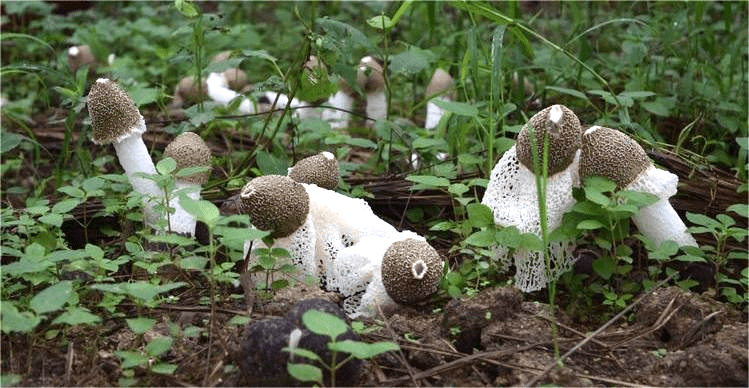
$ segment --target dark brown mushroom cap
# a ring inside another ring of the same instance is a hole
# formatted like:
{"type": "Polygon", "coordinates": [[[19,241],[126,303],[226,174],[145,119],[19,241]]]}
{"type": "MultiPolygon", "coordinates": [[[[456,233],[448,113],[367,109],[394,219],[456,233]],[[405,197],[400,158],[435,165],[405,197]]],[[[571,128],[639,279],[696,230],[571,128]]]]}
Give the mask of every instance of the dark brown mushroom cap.
{"type": "Polygon", "coordinates": [[[517,137],[516,144],[517,159],[527,168],[537,174],[540,172],[533,170],[533,157],[531,149],[530,132],[532,126],[536,135],[537,158],[542,158],[544,133],[548,132],[549,136],[548,157],[548,172],[549,176],[553,175],[564,170],[573,162],[576,152],[580,147],[582,130],[579,120],[573,111],[562,105],[553,105],[542,110],[533,116],[526,125],[524,125],[517,137]]]}
{"type": "Polygon", "coordinates": [[[243,187],[240,194],[245,210],[250,217],[251,223],[260,230],[271,231],[271,236],[276,238],[289,236],[305,222],[309,209],[309,197],[304,187],[287,176],[273,175],[267,175],[254,178],[243,187]]]}
{"type": "Polygon", "coordinates": [[[382,273],[382,281],[387,293],[394,301],[405,304],[417,302],[425,299],[437,291],[442,272],[442,261],[436,250],[424,240],[406,239],[394,243],[390,246],[384,255],[381,269],[382,273]]]}
{"type": "Polygon", "coordinates": [[[644,149],[635,141],[620,131],[606,127],[594,126],[585,131],[582,137],[581,154],[579,168],[580,179],[584,179],[591,176],[601,176],[609,178],[617,184],[619,188],[625,188],[639,175],[652,165],[644,149]]]}
{"type": "Polygon", "coordinates": [[[371,92],[384,90],[385,85],[382,65],[372,57],[366,56],[360,62],[357,73],[357,84],[366,92],[371,92]]]}
{"type": "MultiPolygon", "coordinates": [[[[167,146],[164,153],[164,157],[171,157],[176,161],[177,165],[175,172],[185,168],[200,166],[210,166],[211,158],[211,151],[207,145],[200,136],[192,132],[186,132],[179,135],[171,142],[167,146]]],[[[201,185],[206,183],[210,175],[210,171],[205,172],[183,177],[179,177],[179,179],[193,184],[201,185]]]]}
{"type": "Polygon", "coordinates": [[[93,55],[88,45],[81,45],[77,46],[73,46],[68,49],[68,64],[70,69],[72,73],[76,73],[78,69],[85,65],[89,65],[89,72],[93,73],[96,63],[96,59],[93,55]]]}
{"type": "Polygon", "coordinates": [[[87,103],[93,129],[93,142],[97,144],[104,144],[119,141],[134,132],[141,133],[145,131],[145,125],[139,125],[143,118],[129,96],[112,81],[101,77],[93,85],[88,96],[87,103]]]}
{"type": "Polygon", "coordinates": [[[340,175],[338,162],[332,154],[328,152],[324,152],[303,159],[297,162],[293,167],[289,169],[288,176],[298,183],[314,184],[322,188],[332,190],[336,188],[339,182],[340,175]]]}

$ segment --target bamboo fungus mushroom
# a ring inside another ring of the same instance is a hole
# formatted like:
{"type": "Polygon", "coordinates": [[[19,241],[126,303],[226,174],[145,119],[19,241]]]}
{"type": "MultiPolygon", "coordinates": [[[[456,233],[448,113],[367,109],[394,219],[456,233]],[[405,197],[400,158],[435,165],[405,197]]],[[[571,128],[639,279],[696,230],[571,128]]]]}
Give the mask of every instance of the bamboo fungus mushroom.
{"type": "Polygon", "coordinates": [[[431,99],[427,102],[426,118],[424,127],[427,129],[432,129],[436,127],[444,114],[444,110],[435,104],[433,101],[437,99],[447,101],[451,100],[452,98],[450,94],[446,93],[453,85],[453,78],[444,70],[438,67],[435,71],[429,84],[426,89],[425,95],[431,99]]]}
{"type": "Polygon", "coordinates": [[[673,240],[681,246],[697,246],[695,239],[686,231],[686,227],[667,199],[677,193],[678,176],[667,171],[655,168],[640,145],[620,131],[595,125],[583,133],[580,163],[580,177],[584,179],[591,176],[602,176],[611,179],[622,189],[647,192],[658,196],[660,201],[641,209],[632,218],[639,231],[657,245],[667,240],[673,240]]]}
{"type": "Polygon", "coordinates": [[[161,216],[152,209],[156,203],[152,198],[163,198],[163,191],[151,180],[135,176],[137,173],[156,174],[156,170],[148,151],[142,139],[142,134],[147,131],[144,119],[128,95],[109,79],[101,78],[93,84],[87,99],[88,108],[93,128],[93,143],[98,144],[113,144],[120,163],[134,189],[145,196],[144,208],[145,212],[145,221],[147,225],[153,225],[161,216]]]}
{"type": "Polygon", "coordinates": [[[368,118],[367,124],[371,125],[373,121],[381,120],[387,118],[387,101],[385,93],[385,83],[382,65],[371,56],[365,56],[361,61],[358,69],[357,78],[358,85],[364,90],[366,98],[366,114],[368,118]]]}
{"type": "MultiPolygon", "coordinates": [[[[210,167],[211,153],[209,148],[200,136],[192,132],[186,132],[176,137],[165,149],[164,156],[173,158],[176,162],[175,173],[184,168],[203,166],[210,167]]],[[[175,213],[169,216],[170,231],[195,236],[196,219],[179,205],[179,196],[170,199],[169,206],[175,208],[175,213]]],[[[194,200],[201,199],[200,187],[208,181],[211,172],[207,171],[187,176],[178,176],[175,182],[176,189],[175,194],[182,193],[194,200]]]]}
{"type": "MultiPolygon", "coordinates": [[[[582,129],[574,112],[561,105],[554,105],[544,109],[533,116],[520,132],[515,146],[506,152],[493,169],[482,203],[492,208],[496,225],[517,227],[521,233],[533,233],[540,236],[541,230],[535,174],[533,166],[533,153],[541,158],[545,134],[548,134],[548,179],[546,189],[547,223],[549,232],[561,224],[562,216],[575,202],[572,193],[572,187],[579,185],[578,169],[580,140],[582,129]],[[536,153],[532,147],[532,140],[536,145],[536,153]]],[[[543,252],[518,249],[513,256],[516,269],[515,279],[519,289],[527,293],[544,288],[548,282],[543,252]]],[[[550,244],[554,264],[551,273],[554,278],[570,269],[574,262],[571,242],[562,241],[550,244]]],[[[496,253],[502,263],[508,267],[510,263],[506,248],[496,247],[496,253]]]]}

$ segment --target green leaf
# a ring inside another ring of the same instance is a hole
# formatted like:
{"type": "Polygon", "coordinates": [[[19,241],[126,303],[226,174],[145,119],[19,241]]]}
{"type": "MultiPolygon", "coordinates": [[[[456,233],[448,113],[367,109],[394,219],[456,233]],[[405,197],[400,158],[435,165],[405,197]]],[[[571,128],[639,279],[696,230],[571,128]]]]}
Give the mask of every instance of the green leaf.
{"type": "Polygon", "coordinates": [[[434,104],[448,112],[450,112],[457,115],[478,118],[478,109],[472,105],[468,104],[469,103],[451,101],[439,99],[431,100],[434,104]]]}
{"type": "Polygon", "coordinates": [[[113,353],[122,359],[121,368],[127,369],[139,366],[143,366],[147,365],[149,361],[148,357],[138,352],[124,350],[120,350],[113,353]]]}
{"type": "Polygon", "coordinates": [[[686,216],[687,220],[688,220],[694,224],[704,226],[712,229],[716,229],[720,228],[720,223],[717,221],[705,215],[691,212],[686,212],[686,216]]]}
{"type": "Polygon", "coordinates": [[[153,328],[156,322],[154,319],[142,317],[138,317],[136,318],[126,319],[128,326],[134,333],[138,334],[142,334],[153,328]]]}
{"type": "Polygon", "coordinates": [[[62,281],[49,287],[35,295],[30,302],[30,307],[38,314],[42,314],[60,309],[70,298],[72,294],[72,281],[62,281]]]}
{"type": "Polygon", "coordinates": [[[42,216],[38,218],[39,221],[46,224],[57,227],[61,227],[63,220],[63,216],[60,214],[54,213],[50,213],[42,216]]]}
{"type": "Polygon", "coordinates": [[[99,247],[95,245],[91,244],[86,244],[84,251],[85,251],[87,255],[96,260],[102,260],[104,257],[104,251],[99,247]]]}
{"type": "Polygon", "coordinates": [[[356,358],[362,360],[373,358],[385,352],[399,350],[400,348],[398,345],[392,342],[381,342],[369,343],[351,340],[342,341],[328,344],[328,349],[336,351],[350,353],[356,358]]]}
{"type": "Polygon", "coordinates": [[[603,256],[593,261],[592,266],[594,271],[600,276],[606,280],[610,279],[615,271],[615,266],[614,259],[607,256],[603,256]]]}
{"type": "Polygon", "coordinates": [[[163,175],[171,174],[175,170],[177,165],[175,160],[171,157],[167,157],[159,161],[156,166],[156,170],[163,175]]]}
{"type": "Polygon", "coordinates": [[[493,245],[497,243],[495,239],[495,231],[490,229],[484,229],[470,235],[464,240],[466,244],[478,247],[488,247],[493,245]]]}
{"type": "Polygon", "coordinates": [[[334,340],[340,335],[344,333],[348,330],[348,326],[343,320],[336,316],[329,313],[313,310],[309,310],[303,314],[302,319],[305,326],[306,327],[315,334],[326,335],[330,337],[334,340]]]}
{"type": "Polygon", "coordinates": [[[288,352],[294,355],[306,358],[310,360],[315,361],[321,362],[322,360],[317,354],[310,350],[302,348],[291,348],[285,347],[283,350],[288,352]]]}
{"type": "Polygon", "coordinates": [[[84,198],[85,196],[85,192],[79,188],[71,186],[64,186],[59,188],[56,190],[75,198],[84,198]]]}
{"type": "Polygon", "coordinates": [[[413,189],[418,189],[438,187],[446,187],[450,186],[450,182],[447,178],[425,175],[408,175],[405,179],[412,182],[419,184],[415,186],[414,185],[413,189]]]}
{"type": "Polygon", "coordinates": [[[185,270],[201,270],[205,269],[208,259],[204,257],[196,256],[192,256],[188,257],[182,258],[179,262],[180,267],[185,270]]]}
{"type": "Polygon", "coordinates": [[[391,28],[392,24],[392,20],[388,16],[382,15],[377,15],[366,20],[367,24],[376,29],[381,30],[387,30],[391,28]]]}
{"type": "Polygon", "coordinates": [[[305,364],[291,363],[287,363],[287,369],[288,373],[294,378],[302,382],[317,382],[318,384],[322,384],[322,372],[320,368],[313,365],[305,364]]]}
{"type": "Polygon", "coordinates": [[[81,307],[71,307],[51,322],[54,324],[64,324],[72,326],[86,324],[90,325],[97,324],[102,321],[100,317],[91,313],[88,309],[81,307]]]}
{"type": "Polygon", "coordinates": [[[593,230],[602,228],[606,227],[602,223],[596,220],[584,220],[577,224],[577,229],[584,230],[593,230]]]}
{"type": "Polygon", "coordinates": [[[402,74],[408,77],[410,77],[424,70],[429,68],[429,64],[434,61],[435,56],[430,50],[424,50],[414,46],[410,46],[409,49],[391,57],[391,62],[389,68],[394,74],[402,74]]]}
{"type": "Polygon", "coordinates": [[[0,154],[4,153],[13,149],[18,146],[25,137],[16,133],[8,131],[2,131],[2,133],[0,136],[0,154]]]}
{"type": "Polygon", "coordinates": [[[727,207],[726,211],[733,212],[745,218],[749,218],[749,205],[745,204],[735,204],[728,207],[727,207]]]}
{"type": "Polygon", "coordinates": [[[577,90],[566,88],[554,86],[546,86],[545,89],[555,91],[559,93],[568,95],[581,99],[588,101],[588,97],[584,93],[577,90]]]}
{"type": "Polygon", "coordinates": [[[147,354],[153,357],[157,357],[161,355],[170,350],[173,343],[173,338],[169,336],[160,336],[152,339],[146,346],[146,350],[147,354]]]}
{"type": "Polygon", "coordinates": [[[191,18],[195,17],[199,15],[198,9],[191,3],[187,0],[174,0],[174,4],[178,11],[186,17],[191,18]]]}
{"type": "Polygon", "coordinates": [[[182,208],[190,214],[196,217],[196,219],[203,222],[211,228],[216,225],[216,223],[220,215],[219,209],[211,202],[206,200],[197,200],[190,198],[187,196],[180,196],[179,203],[182,208]]]}
{"type": "Polygon", "coordinates": [[[487,206],[483,204],[479,203],[471,203],[466,206],[466,210],[468,215],[468,219],[473,227],[479,228],[486,227],[494,225],[494,218],[492,210],[487,206]]]}
{"type": "Polygon", "coordinates": [[[12,302],[8,301],[2,301],[0,304],[0,328],[3,333],[19,332],[24,333],[31,332],[40,323],[41,318],[31,312],[20,312],[12,302]]]}
{"type": "Polygon", "coordinates": [[[56,203],[52,208],[52,212],[57,213],[67,213],[73,209],[81,203],[81,199],[77,198],[69,198],[71,199],[66,199],[56,203]]]}
{"type": "Polygon", "coordinates": [[[175,364],[161,362],[153,365],[150,369],[152,372],[164,375],[173,375],[177,368],[177,365],[175,364]]]}

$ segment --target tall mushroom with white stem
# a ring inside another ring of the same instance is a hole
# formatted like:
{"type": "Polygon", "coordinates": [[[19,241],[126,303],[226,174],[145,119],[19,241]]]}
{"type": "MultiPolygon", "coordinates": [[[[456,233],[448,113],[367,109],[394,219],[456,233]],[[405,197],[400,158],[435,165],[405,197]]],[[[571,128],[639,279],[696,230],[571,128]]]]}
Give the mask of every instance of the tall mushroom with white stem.
{"type": "Polygon", "coordinates": [[[385,92],[385,83],[382,66],[377,60],[370,56],[366,56],[360,60],[357,75],[357,84],[365,92],[366,102],[366,114],[368,118],[367,123],[368,126],[372,125],[374,121],[385,119],[387,116],[387,100],[385,92]]]}
{"type": "MultiPolygon", "coordinates": [[[[210,170],[186,176],[177,175],[175,182],[175,190],[172,194],[174,198],[170,199],[169,206],[175,208],[175,213],[170,215],[169,220],[170,231],[195,236],[196,218],[182,207],[179,202],[181,193],[194,200],[199,200],[201,196],[201,186],[207,182],[210,175],[210,170]]],[[[173,158],[176,163],[175,174],[185,168],[204,166],[210,168],[211,152],[207,145],[200,136],[192,132],[186,132],[179,135],[167,145],[163,156],[173,158]]]]}
{"type": "MultiPolygon", "coordinates": [[[[543,156],[544,136],[548,133],[548,177],[545,195],[548,231],[551,231],[561,224],[563,214],[575,203],[572,193],[572,188],[579,185],[578,168],[582,128],[574,112],[562,105],[553,105],[542,110],[532,117],[518,135],[516,145],[506,152],[493,169],[482,203],[492,209],[495,223],[500,226],[516,226],[521,233],[533,233],[541,237],[541,228],[535,175],[541,171],[534,172],[533,153],[539,158],[543,156]],[[532,151],[531,134],[535,133],[536,152],[532,151]]],[[[517,249],[512,258],[516,267],[515,281],[519,289],[526,293],[544,288],[548,281],[543,252],[517,249]]],[[[550,249],[554,265],[549,269],[551,276],[555,278],[570,269],[574,263],[572,242],[552,242],[550,249]]],[[[507,256],[508,250],[503,247],[496,247],[496,255],[505,266],[509,268],[511,258],[507,256]]]]}
{"type": "Polygon", "coordinates": [[[620,189],[645,192],[659,196],[658,202],[641,209],[632,218],[640,233],[654,242],[658,246],[666,240],[672,240],[681,246],[697,246],[696,240],[687,231],[687,227],[667,200],[677,192],[678,176],[668,171],[656,168],[651,162],[643,148],[635,141],[620,131],[606,127],[594,126],[585,131],[582,137],[581,155],[579,169],[581,179],[593,176],[604,176],[615,182],[620,189]]]}
{"type": "Polygon", "coordinates": [[[445,101],[450,101],[452,98],[451,94],[447,93],[453,85],[453,79],[448,72],[438,67],[434,72],[429,84],[426,89],[425,94],[430,99],[427,103],[427,107],[425,123],[424,127],[427,129],[432,129],[436,127],[444,114],[444,110],[435,104],[433,101],[437,99],[445,101]]]}
{"type": "Polygon", "coordinates": [[[120,163],[134,189],[144,196],[145,223],[151,227],[161,216],[152,209],[158,201],[153,198],[163,198],[163,193],[153,180],[134,176],[138,173],[156,175],[156,170],[147,148],[142,139],[142,134],[147,131],[144,119],[128,95],[109,79],[101,78],[95,82],[90,91],[87,99],[87,103],[93,130],[93,143],[98,144],[113,144],[120,163]]]}
{"type": "Polygon", "coordinates": [[[332,96],[328,98],[326,105],[331,107],[323,109],[321,114],[322,120],[328,122],[333,129],[344,128],[348,128],[349,124],[350,116],[349,112],[353,110],[355,100],[354,97],[354,92],[344,78],[340,78],[338,82],[339,90],[332,96]]]}

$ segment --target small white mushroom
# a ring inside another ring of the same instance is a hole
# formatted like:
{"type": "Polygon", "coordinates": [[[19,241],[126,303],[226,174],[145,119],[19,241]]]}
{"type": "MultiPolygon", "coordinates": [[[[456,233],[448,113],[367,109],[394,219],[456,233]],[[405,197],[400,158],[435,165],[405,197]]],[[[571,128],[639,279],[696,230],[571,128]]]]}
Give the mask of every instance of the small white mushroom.
{"type": "Polygon", "coordinates": [[[339,89],[334,95],[329,98],[326,104],[332,108],[322,109],[321,117],[324,121],[329,122],[332,129],[342,128],[346,128],[349,126],[350,114],[349,112],[353,109],[355,100],[353,91],[346,81],[342,78],[340,78],[338,83],[339,89]]]}
{"type": "Polygon", "coordinates": [[[641,146],[622,132],[609,128],[594,126],[585,131],[583,135],[580,162],[580,175],[582,179],[592,176],[603,176],[612,180],[622,189],[651,193],[659,197],[659,201],[640,210],[632,219],[640,232],[658,245],[667,240],[673,240],[681,246],[697,246],[695,239],[688,233],[685,225],[667,199],[677,193],[678,176],[654,166],[641,146]]]}
{"type": "MultiPolygon", "coordinates": [[[[492,170],[490,180],[482,202],[493,210],[495,224],[502,226],[516,226],[521,233],[533,233],[540,236],[541,230],[536,183],[536,175],[533,171],[533,163],[530,133],[534,133],[538,159],[542,156],[544,134],[548,132],[548,178],[545,195],[546,199],[548,232],[561,224],[563,214],[575,203],[572,193],[572,188],[579,185],[578,169],[580,140],[582,131],[578,118],[572,111],[561,105],[553,105],[542,110],[532,117],[518,135],[516,145],[506,152],[492,170]]],[[[525,292],[535,291],[544,288],[548,281],[542,252],[517,250],[512,258],[516,267],[515,281],[519,289],[525,292]]],[[[550,246],[554,263],[551,273],[554,278],[569,270],[574,262],[571,252],[573,247],[572,243],[558,242],[550,246]]],[[[507,248],[497,247],[495,252],[501,263],[509,267],[511,257],[507,257],[507,248]]]]}
{"type": "Polygon", "coordinates": [[[387,116],[387,100],[385,92],[385,83],[382,65],[371,56],[367,56],[361,59],[358,69],[357,76],[357,84],[364,90],[366,98],[366,114],[368,118],[367,125],[372,125],[374,121],[385,119],[387,116]]]}
{"type": "MultiPolygon", "coordinates": [[[[185,176],[178,176],[175,181],[175,195],[168,204],[176,210],[169,218],[170,231],[195,236],[196,220],[194,216],[185,211],[179,203],[179,194],[183,193],[188,197],[194,200],[199,200],[201,196],[201,186],[208,181],[211,172],[207,171],[202,173],[185,176]]],[[[210,167],[211,153],[207,145],[200,136],[192,132],[185,132],[176,137],[166,148],[163,156],[173,158],[176,162],[175,174],[184,168],[203,166],[210,167]]]]}
{"type": "Polygon", "coordinates": [[[156,170],[149,153],[142,139],[142,134],[147,131],[144,119],[128,95],[109,79],[101,78],[95,82],[90,91],[87,99],[87,103],[93,130],[93,143],[98,144],[113,144],[120,163],[134,189],[145,196],[145,221],[147,225],[153,225],[161,216],[152,209],[156,202],[152,198],[163,198],[163,193],[152,180],[136,177],[135,173],[156,174],[156,170]]]}

